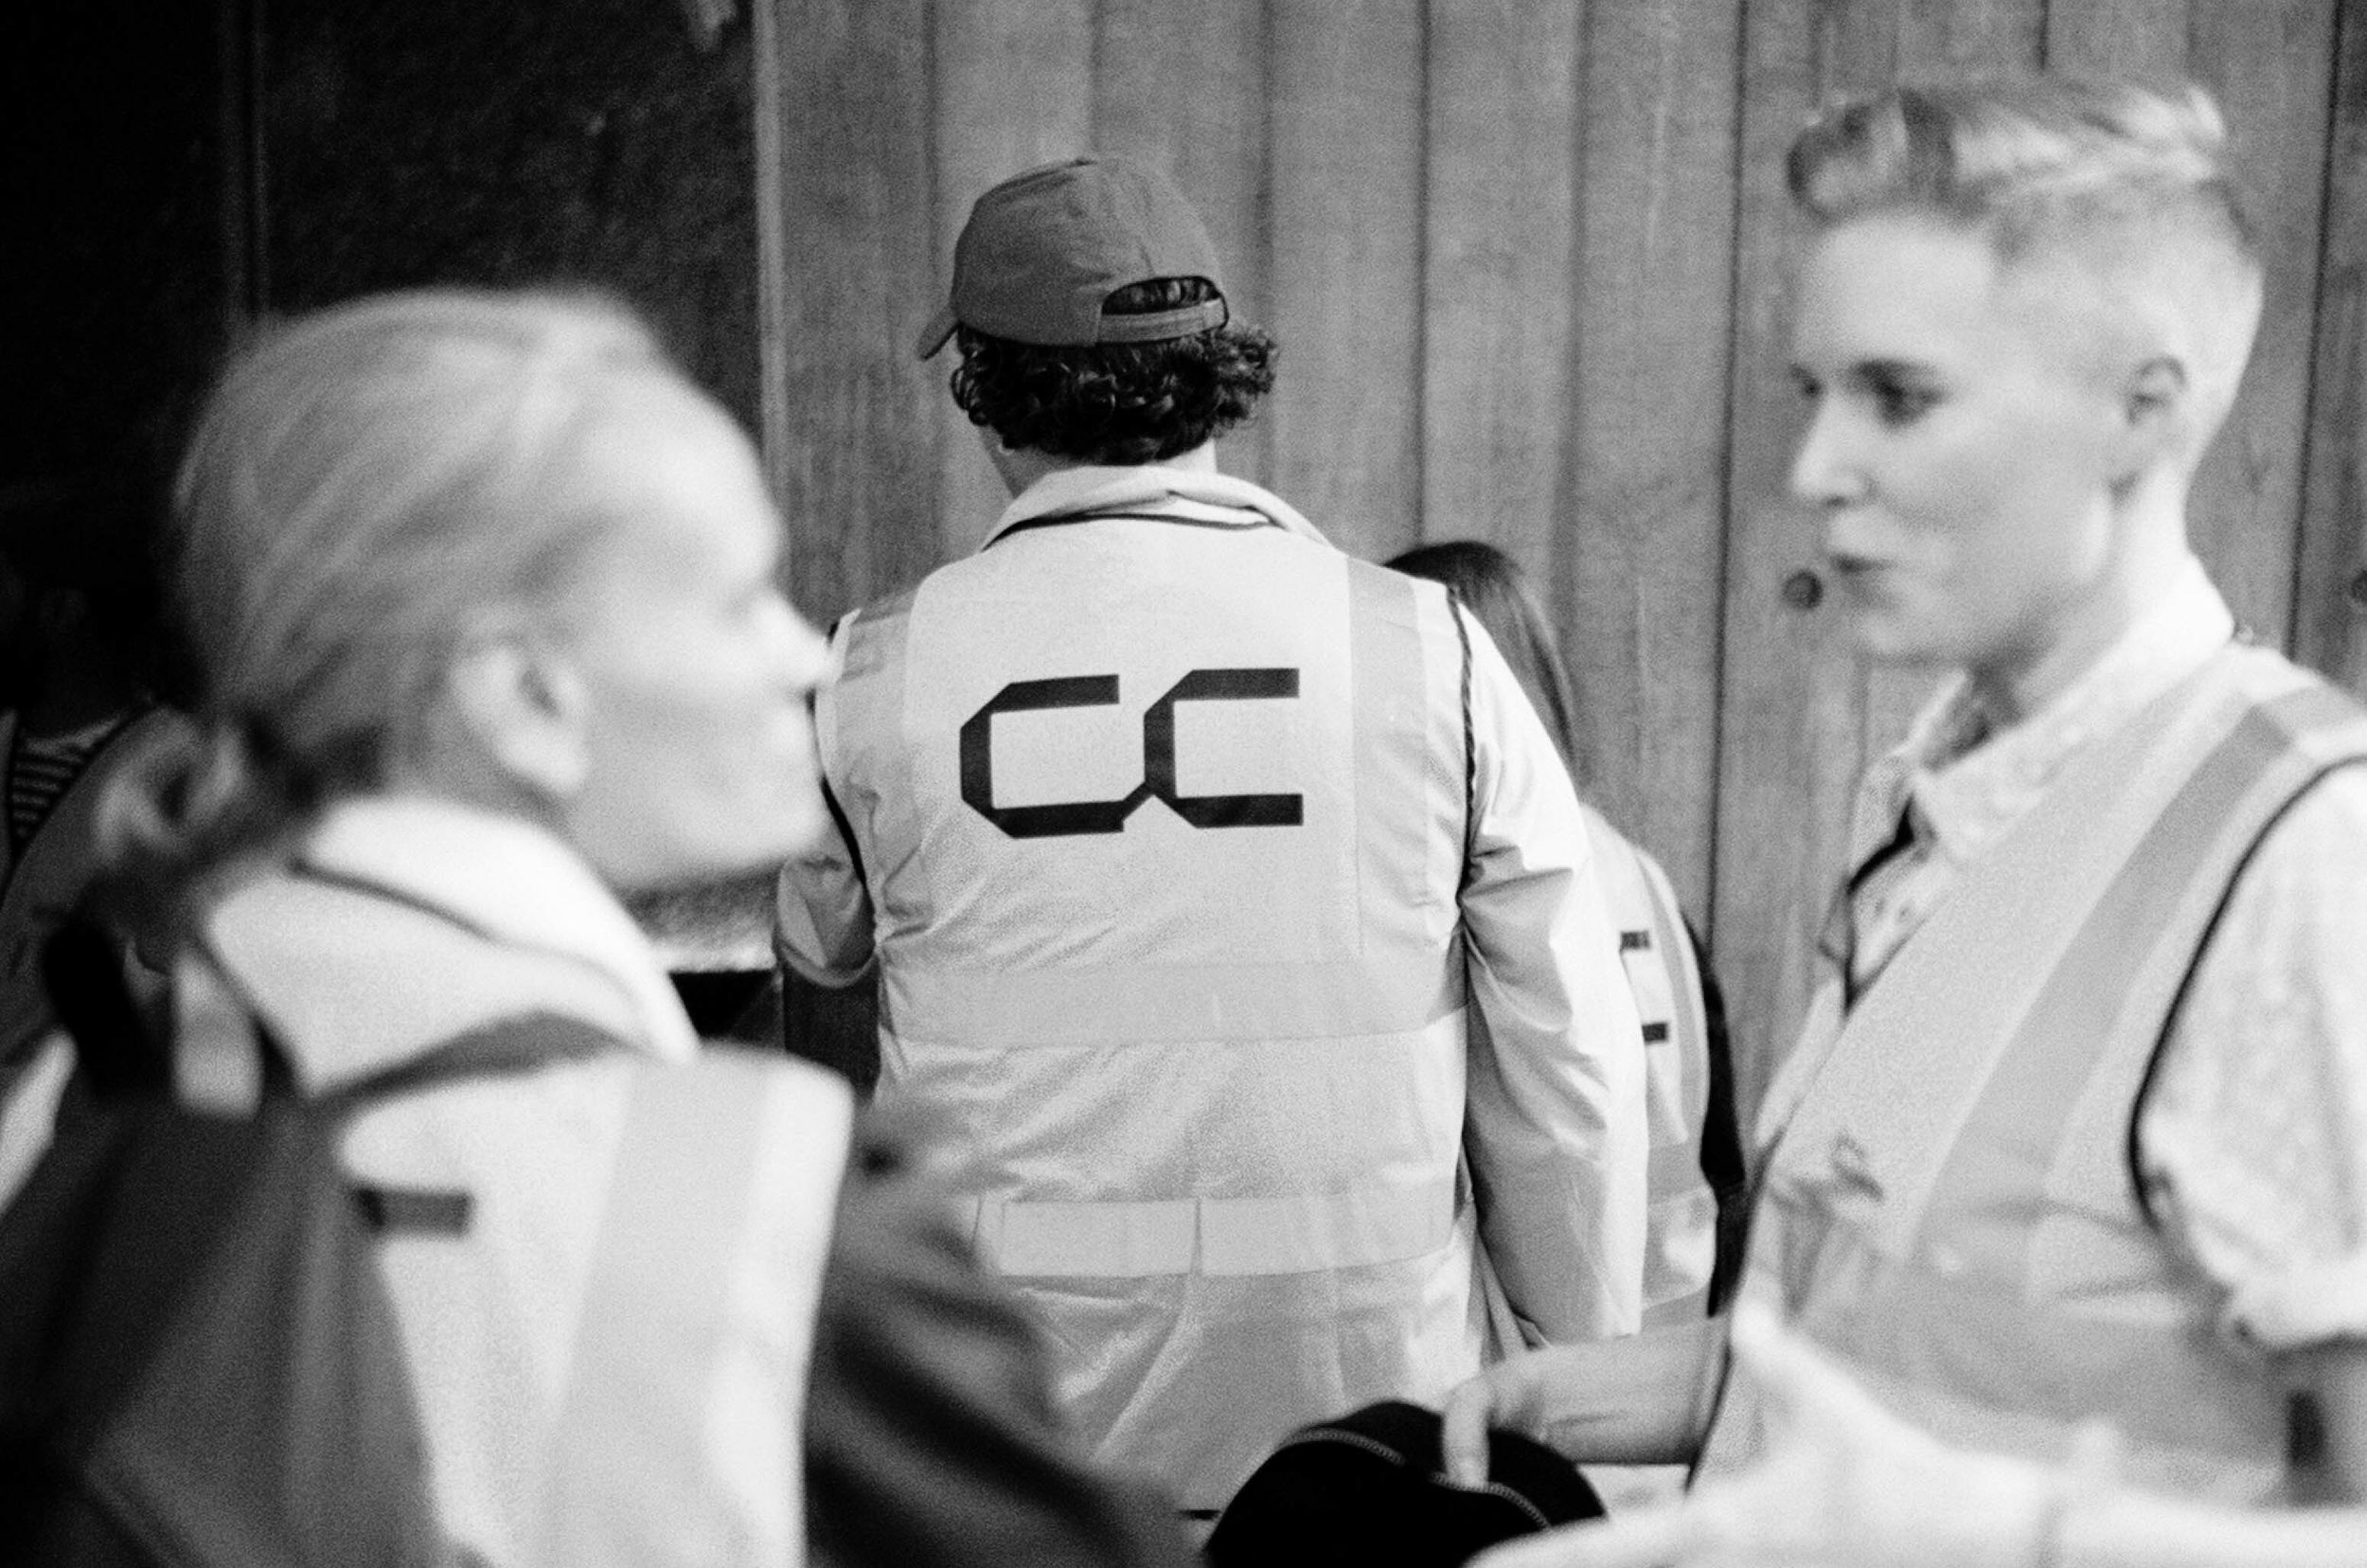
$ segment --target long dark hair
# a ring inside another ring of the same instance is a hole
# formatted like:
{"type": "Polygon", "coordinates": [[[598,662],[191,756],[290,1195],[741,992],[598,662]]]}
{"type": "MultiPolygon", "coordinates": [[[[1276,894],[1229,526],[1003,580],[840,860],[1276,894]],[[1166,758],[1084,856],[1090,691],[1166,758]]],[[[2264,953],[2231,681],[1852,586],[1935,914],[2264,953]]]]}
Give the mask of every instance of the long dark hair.
{"type": "Polygon", "coordinates": [[[1576,742],[1577,704],[1557,637],[1517,561],[1496,546],[1477,540],[1437,542],[1407,551],[1385,562],[1394,569],[1448,585],[1495,641],[1549,732],[1575,780],[1579,775],[1576,742]]]}

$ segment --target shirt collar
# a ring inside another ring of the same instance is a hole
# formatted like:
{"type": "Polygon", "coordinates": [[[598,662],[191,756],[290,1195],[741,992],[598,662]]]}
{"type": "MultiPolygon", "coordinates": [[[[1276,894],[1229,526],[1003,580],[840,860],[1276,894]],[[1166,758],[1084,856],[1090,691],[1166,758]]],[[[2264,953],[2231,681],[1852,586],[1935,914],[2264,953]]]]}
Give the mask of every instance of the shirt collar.
{"type": "Polygon", "coordinates": [[[1181,517],[1237,523],[1262,519],[1293,533],[1320,542],[1324,537],[1309,521],[1282,499],[1250,481],[1210,471],[1153,464],[1128,466],[1083,465],[1056,471],[1032,484],[1007,506],[981,545],[982,549],[1022,524],[1057,517],[1122,514],[1181,517]]]}
{"type": "Polygon", "coordinates": [[[2100,658],[2038,710],[2009,725],[1999,726],[1964,676],[1952,681],[1917,718],[1906,740],[1869,775],[1866,804],[1885,833],[1911,808],[1942,854],[1958,865],[1968,863],[2018,823],[2072,757],[2094,739],[2109,733],[2193,672],[2227,643],[2234,632],[2234,616],[2198,561],[2190,556],[2162,599],[2136,619],[2100,658]]]}
{"type": "Polygon", "coordinates": [[[612,979],[625,995],[641,1028],[636,1044],[667,1062],[687,1062],[697,1054],[697,1036],[653,949],[628,914],[575,851],[557,837],[524,819],[423,794],[353,796],[332,808],[307,840],[302,860],[324,872],[384,888],[393,894],[444,912],[505,943],[583,962],[612,979]]]}

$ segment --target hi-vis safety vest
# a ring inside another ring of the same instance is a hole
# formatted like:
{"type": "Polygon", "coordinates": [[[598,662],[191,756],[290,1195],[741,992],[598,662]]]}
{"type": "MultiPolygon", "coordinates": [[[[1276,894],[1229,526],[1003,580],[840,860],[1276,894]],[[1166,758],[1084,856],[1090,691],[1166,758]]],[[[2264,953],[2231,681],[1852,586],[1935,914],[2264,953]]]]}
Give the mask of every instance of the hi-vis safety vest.
{"type": "MultiPolygon", "coordinates": [[[[2274,1498],[2284,1480],[2284,1410],[2271,1379],[2216,1330],[2211,1293],[2151,1224],[2131,1168],[2132,1127],[2152,1064],[2215,921],[2246,861],[2287,807],[2328,770],[2367,758],[2367,718],[2349,698],[2268,651],[2234,646],[2067,767],[2039,805],[1974,866],[1861,997],[1775,1145],[1753,1224],[1743,1294],[1770,1300],[1895,1410],[1953,1443],[2060,1461],[2080,1423],[2099,1417],[2118,1429],[2131,1480],[2190,1495],[2251,1502],[2274,1498]]],[[[1757,1445],[1757,1419],[1746,1383],[1726,1387],[1702,1462],[1712,1473],[1744,1463],[1757,1445]]]]}
{"type": "MultiPolygon", "coordinates": [[[[494,939],[460,918],[350,880],[300,874],[266,878],[231,896],[208,919],[211,942],[236,994],[211,1004],[256,1008],[289,1050],[303,1081],[356,1050],[390,1060],[473,1033],[562,1020],[616,1039],[614,1051],[507,1079],[456,1083],[369,1108],[349,1128],[342,1152],[353,1177],[384,1196],[381,1256],[418,1399],[436,1513],[459,1543],[505,1568],[794,1563],[804,1560],[802,1429],[813,1326],[854,1108],[844,1079],[800,1062],[710,1046],[690,1062],[661,1063],[622,1043],[639,1031],[622,993],[583,959],[494,939]]],[[[181,1060],[182,1086],[234,1078],[251,1065],[181,1060]]],[[[185,967],[175,985],[179,1007],[206,1006],[204,966],[185,967]]]]}
{"type": "Polygon", "coordinates": [[[1459,1174],[1466,1091],[1464,955],[1457,935],[1469,767],[1462,692],[1468,655],[1443,592],[1270,524],[1103,515],[1027,524],[842,628],[843,675],[819,710],[825,759],[863,866],[881,957],[881,1095],[928,1102],[970,1133],[976,1244],[1046,1325],[1067,1412],[1104,1463],[1149,1474],[1194,1509],[1214,1508],[1292,1426],[1385,1396],[1435,1399],[1479,1365],[1471,1194],[1459,1174]]]}
{"type": "Polygon", "coordinates": [[[1612,921],[1645,1041],[1650,1132],[1649,1205],[1642,1294],[1646,1327],[1705,1317],[1717,1244],[1717,1201],[1701,1168],[1702,1145],[1710,1097],[1710,1031],[1701,975],[1677,897],[1660,865],[1581,799],[1608,913],[1612,921]]]}

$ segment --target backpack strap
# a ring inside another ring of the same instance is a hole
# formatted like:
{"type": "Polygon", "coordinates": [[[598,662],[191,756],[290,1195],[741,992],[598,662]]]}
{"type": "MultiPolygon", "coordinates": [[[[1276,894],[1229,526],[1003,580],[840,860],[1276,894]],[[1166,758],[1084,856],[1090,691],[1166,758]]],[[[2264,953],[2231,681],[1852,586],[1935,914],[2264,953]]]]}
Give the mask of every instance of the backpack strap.
{"type": "Polygon", "coordinates": [[[119,944],[88,915],[77,912],[49,934],[43,946],[42,971],[54,1014],[73,1042],[77,1064],[93,1093],[102,1098],[167,1095],[170,1089],[171,1055],[132,998],[123,971],[119,944]]]}
{"type": "Polygon", "coordinates": [[[1459,691],[1460,715],[1463,739],[1464,829],[1458,893],[1468,887],[1476,827],[1476,757],[1472,697],[1473,650],[1466,616],[1468,613],[1459,590],[1453,584],[1444,584],[1449,601],[1449,616],[1457,636],[1460,654],[1459,691]]]}
{"type": "MultiPolygon", "coordinates": [[[[552,1065],[627,1054],[619,1042],[589,1023],[562,1014],[539,1013],[524,1018],[505,1020],[326,1093],[311,1102],[324,1116],[341,1120],[375,1105],[447,1085],[526,1075],[552,1065]]],[[[366,1180],[348,1174],[347,1186],[365,1222],[373,1234],[457,1237],[468,1232],[474,1208],[474,1195],[463,1188],[413,1186],[366,1180]]]]}
{"type": "Polygon", "coordinates": [[[504,1021],[445,1042],[422,1054],[341,1085],[319,1098],[347,1114],[370,1104],[454,1083],[520,1076],[555,1064],[584,1061],[625,1052],[623,1043],[592,1024],[563,1014],[539,1013],[504,1021]]]}
{"type": "MultiPolygon", "coordinates": [[[[53,932],[44,944],[44,973],[57,1015],[74,1043],[77,1063],[92,1092],[100,1099],[181,1096],[205,1108],[230,1112],[250,1108],[260,1096],[295,1093],[292,1056],[202,939],[175,964],[173,1025],[161,1035],[133,1000],[124,975],[120,944],[98,923],[80,914],[53,932]],[[208,1037],[200,1049],[209,1082],[192,1086],[177,1067],[172,1036],[194,1031],[208,1037]]],[[[320,1104],[347,1114],[369,1103],[458,1081],[520,1075],[555,1063],[586,1060],[623,1049],[621,1042],[593,1024],[560,1013],[539,1012],[478,1029],[319,1096],[320,1104]]]]}

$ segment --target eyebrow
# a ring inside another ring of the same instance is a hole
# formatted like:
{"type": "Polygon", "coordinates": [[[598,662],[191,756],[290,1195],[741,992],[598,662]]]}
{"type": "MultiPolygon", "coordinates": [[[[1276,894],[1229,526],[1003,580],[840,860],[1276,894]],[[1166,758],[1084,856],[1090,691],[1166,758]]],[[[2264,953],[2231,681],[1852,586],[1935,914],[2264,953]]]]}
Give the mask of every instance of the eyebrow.
{"type": "Polygon", "coordinates": [[[1926,363],[1895,358],[1876,358],[1853,362],[1846,368],[1846,374],[1862,378],[1913,379],[1928,378],[1936,374],[1935,368],[1926,363]]]}

